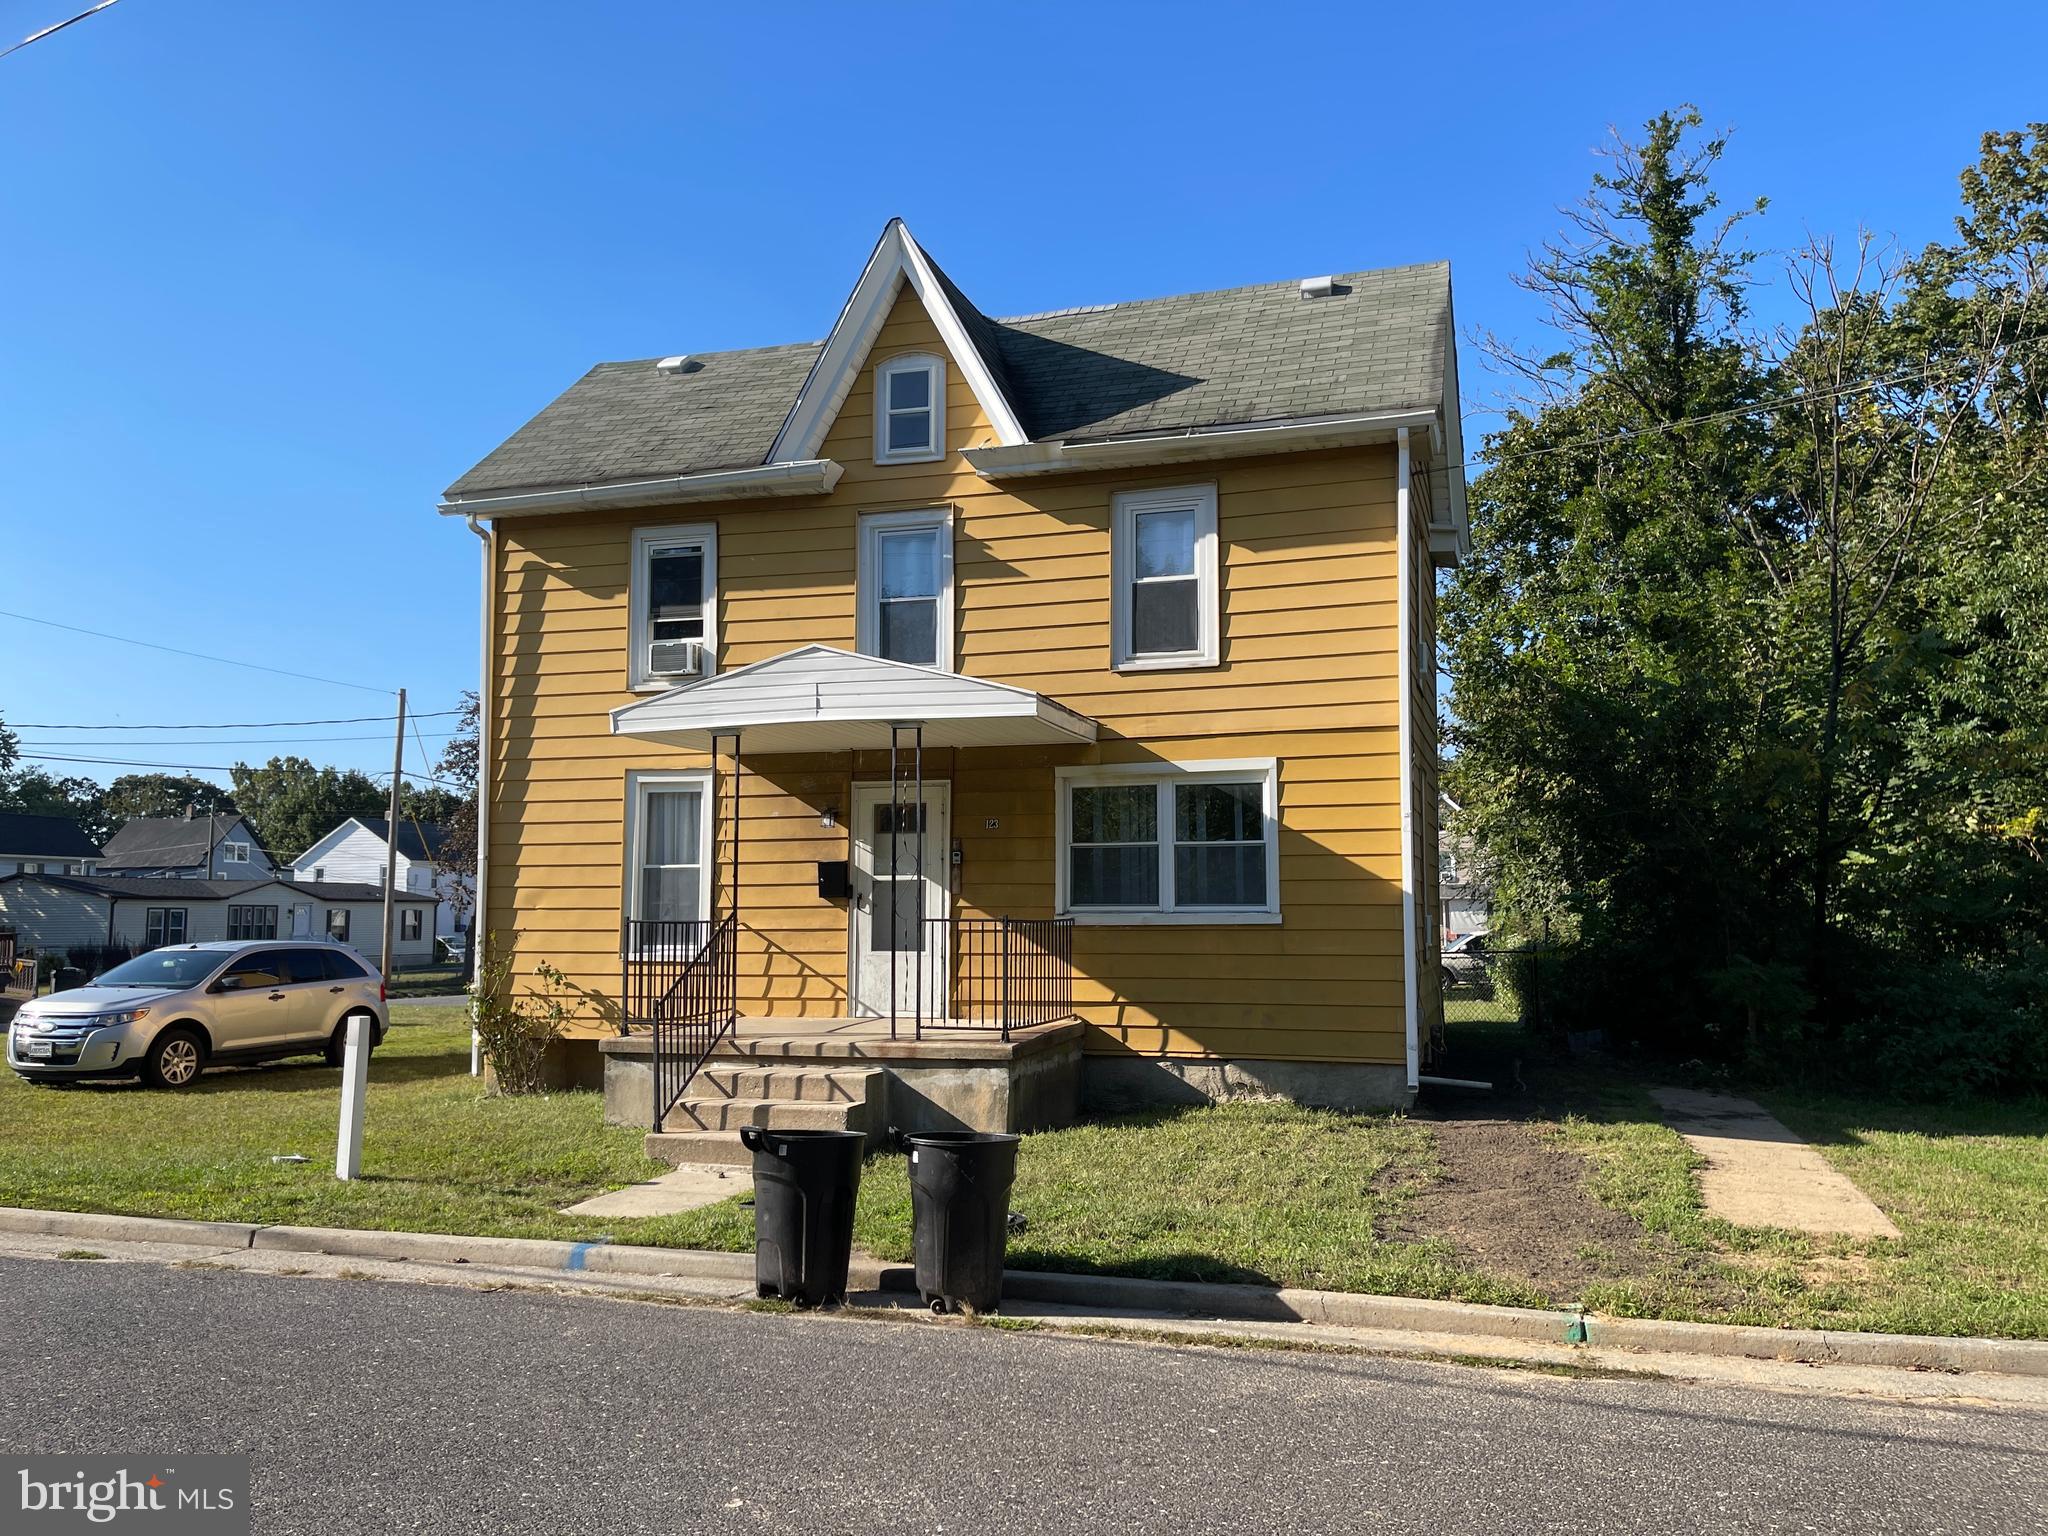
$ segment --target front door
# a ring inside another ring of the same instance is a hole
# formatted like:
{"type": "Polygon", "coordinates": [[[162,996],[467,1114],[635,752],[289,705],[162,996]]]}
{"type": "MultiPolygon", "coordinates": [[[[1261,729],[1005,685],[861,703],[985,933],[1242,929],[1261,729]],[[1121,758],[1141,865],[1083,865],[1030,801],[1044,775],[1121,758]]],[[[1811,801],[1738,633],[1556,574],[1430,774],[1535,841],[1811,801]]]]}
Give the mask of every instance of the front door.
{"type": "Polygon", "coordinates": [[[919,1012],[927,1020],[947,1015],[948,929],[942,919],[949,916],[950,784],[926,782],[923,792],[924,835],[922,901],[917,873],[917,818],[910,786],[899,791],[900,804],[892,806],[889,783],[857,783],[853,790],[851,878],[851,966],[853,1007],[860,1014],[888,1016],[893,976],[897,1015],[907,1018],[919,1012]],[[892,874],[890,836],[896,834],[895,861],[892,874]]]}

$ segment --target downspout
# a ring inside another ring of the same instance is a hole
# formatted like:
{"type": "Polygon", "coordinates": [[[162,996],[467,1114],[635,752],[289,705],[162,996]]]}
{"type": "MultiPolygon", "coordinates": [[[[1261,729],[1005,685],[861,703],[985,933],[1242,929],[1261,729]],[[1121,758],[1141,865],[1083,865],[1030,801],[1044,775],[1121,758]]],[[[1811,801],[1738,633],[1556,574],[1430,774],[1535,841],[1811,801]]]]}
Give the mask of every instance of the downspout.
{"type": "Polygon", "coordinates": [[[1397,626],[1399,638],[1397,669],[1399,739],[1399,812],[1401,849],[1403,996],[1407,1084],[1412,1094],[1420,1085],[1419,1022],[1419,972],[1416,922],[1419,876],[1414,827],[1415,734],[1413,720],[1413,631],[1415,609],[1412,513],[1410,496],[1411,456],[1409,428],[1397,430],[1396,519],[1398,586],[1397,626]]]}
{"type": "MultiPolygon", "coordinates": [[[[475,881],[469,950],[472,972],[479,982],[482,978],[483,950],[489,931],[486,919],[492,774],[493,628],[494,606],[494,531],[486,528],[476,513],[467,513],[464,520],[481,541],[480,665],[478,700],[478,740],[475,881]]],[[[482,1067],[480,1036],[472,1025],[471,1075],[480,1076],[482,1067]]]]}

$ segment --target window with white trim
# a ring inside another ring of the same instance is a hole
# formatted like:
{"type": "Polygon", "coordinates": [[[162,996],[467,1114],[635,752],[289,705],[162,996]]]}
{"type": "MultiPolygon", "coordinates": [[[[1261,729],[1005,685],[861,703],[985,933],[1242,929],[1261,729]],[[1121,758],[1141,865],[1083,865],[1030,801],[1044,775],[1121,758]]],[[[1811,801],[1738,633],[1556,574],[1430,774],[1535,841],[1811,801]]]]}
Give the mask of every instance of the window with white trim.
{"type": "Polygon", "coordinates": [[[187,930],[187,909],[152,907],[145,910],[145,948],[152,949],[163,946],[184,943],[187,930]]]}
{"type": "Polygon", "coordinates": [[[626,844],[628,852],[626,901],[628,918],[638,922],[698,923],[711,916],[711,778],[707,771],[637,772],[628,775],[626,844]]]}
{"type": "Polygon", "coordinates": [[[1057,777],[1059,850],[1058,911],[1089,921],[1216,923],[1278,920],[1278,763],[1260,760],[1162,769],[1153,767],[1060,770],[1057,777]]]}
{"type": "Polygon", "coordinates": [[[422,936],[422,911],[416,907],[402,909],[400,916],[400,939],[404,942],[419,942],[422,936]]]}
{"type": "Polygon", "coordinates": [[[716,671],[716,528],[712,524],[636,529],[633,534],[629,583],[630,629],[629,686],[637,690],[674,687],[716,671]]]}
{"type": "Polygon", "coordinates": [[[1216,490],[1213,484],[1122,493],[1114,497],[1112,513],[1112,664],[1118,671],[1210,666],[1220,661],[1219,567],[1216,490]]]}
{"type": "Polygon", "coordinates": [[[249,862],[251,845],[245,841],[226,841],[222,843],[223,861],[230,864],[245,864],[249,862]]]}
{"type": "Polygon", "coordinates": [[[860,519],[857,649],[870,656],[951,670],[953,663],[953,584],[952,525],[950,512],[938,510],[872,514],[860,519]]]}
{"type": "Polygon", "coordinates": [[[344,943],[349,941],[351,912],[345,908],[329,908],[326,913],[325,925],[326,936],[331,940],[344,943]]]}
{"type": "Polygon", "coordinates": [[[875,371],[875,462],[884,464],[929,461],[942,457],[945,438],[945,363],[940,357],[927,355],[905,355],[880,362],[875,371]]]}

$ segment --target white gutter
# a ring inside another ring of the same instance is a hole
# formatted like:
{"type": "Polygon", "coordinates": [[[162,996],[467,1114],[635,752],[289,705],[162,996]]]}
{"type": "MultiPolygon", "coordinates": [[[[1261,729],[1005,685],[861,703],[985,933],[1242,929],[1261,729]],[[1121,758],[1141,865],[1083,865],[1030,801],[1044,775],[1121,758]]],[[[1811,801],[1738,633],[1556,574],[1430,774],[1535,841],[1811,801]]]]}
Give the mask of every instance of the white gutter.
{"type": "Polygon", "coordinates": [[[1411,454],[1408,428],[1404,427],[1397,432],[1396,539],[1398,574],[1397,630],[1399,638],[1397,669],[1399,738],[1403,988],[1407,1084],[1412,1091],[1420,1087],[1419,1002],[1420,985],[1416,919],[1419,874],[1415,834],[1414,782],[1416,765],[1413,717],[1413,626],[1415,610],[1412,512],[1410,496],[1411,454]]]}
{"type": "Polygon", "coordinates": [[[443,499],[438,508],[444,514],[471,518],[542,513],[588,507],[628,507],[771,496],[823,495],[831,491],[842,475],[843,467],[831,459],[812,459],[731,470],[676,475],[626,482],[601,482],[546,490],[443,499]]]}
{"type": "MultiPolygon", "coordinates": [[[[465,514],[469,529],[481,539],[481,579],[480,664],[478,703],[478,736],[475,887],[469,950],[471,967],[478,980],[482,980],[483,948],[489,933],[486,918],[488,882],[491,788],[492,706],[493,695],[494,531],[481,526],[477,513],[465,514]]],[[[480,1076],[482,1063],[479,1034],[472,1026],[471,1076],[480,1076]]]]}
{"type": "Polygon", "coordinates": [[[1397,432],[1436,424],[1435,409],[1410,409],[1298,421],[1217,426],[1181,432],[1077,442],[1057,441],[966,449],[964,456],[982,477],[994,480],[1050,473],[1227,458],[1393,441],[1397,432]]]}

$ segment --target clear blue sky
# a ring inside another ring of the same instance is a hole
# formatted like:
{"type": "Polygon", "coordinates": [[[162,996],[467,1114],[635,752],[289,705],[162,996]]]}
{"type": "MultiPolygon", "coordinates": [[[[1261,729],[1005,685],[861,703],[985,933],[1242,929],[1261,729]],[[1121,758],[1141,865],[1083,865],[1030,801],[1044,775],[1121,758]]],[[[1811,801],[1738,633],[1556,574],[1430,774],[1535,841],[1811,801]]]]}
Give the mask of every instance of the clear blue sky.
{"type": "MultiPolygon", "coordinates": [[[[1003,314],[1440,258],[1452,260],[1459,322],[1537,340],[1533,312],[1507,279],[1585,186],[1603,133],[1686,99],[1735,132],[1725,189],[1773,199],[1763,244],[1869,224],[1915,245],[1944,233],[1979,134],[2044,112],[2033,62],[2048,56],[2048,13],[2009,6],[1976,38],[1924,7],[1469,5],[1385,10],[1325,5],[735,6],[127,0],[0,63],[0,608],[412,693],[416,708],[446,708],[475,677],[477,554],[468,532],[433,511],[438,491],[597,360],[818,338],[829,325],[886,217],[899,213],[985,311],[1003,314]]],[[[233,721],[379,713],[372,694],[203,664],[0,619],[0,714],[10,722],[233,721]]],[[[223,764],[273,749],[196,732],[83,754],[223,764]]],[[[83,0],[0,0],[0,42],[82,9],[83,0]]],[[[388,742],[305,742],[314,759],[379,768],[388,742]]],[[[1468,410],[1490,403],[1493,385],[1466,348],[1468,410]]]]}

